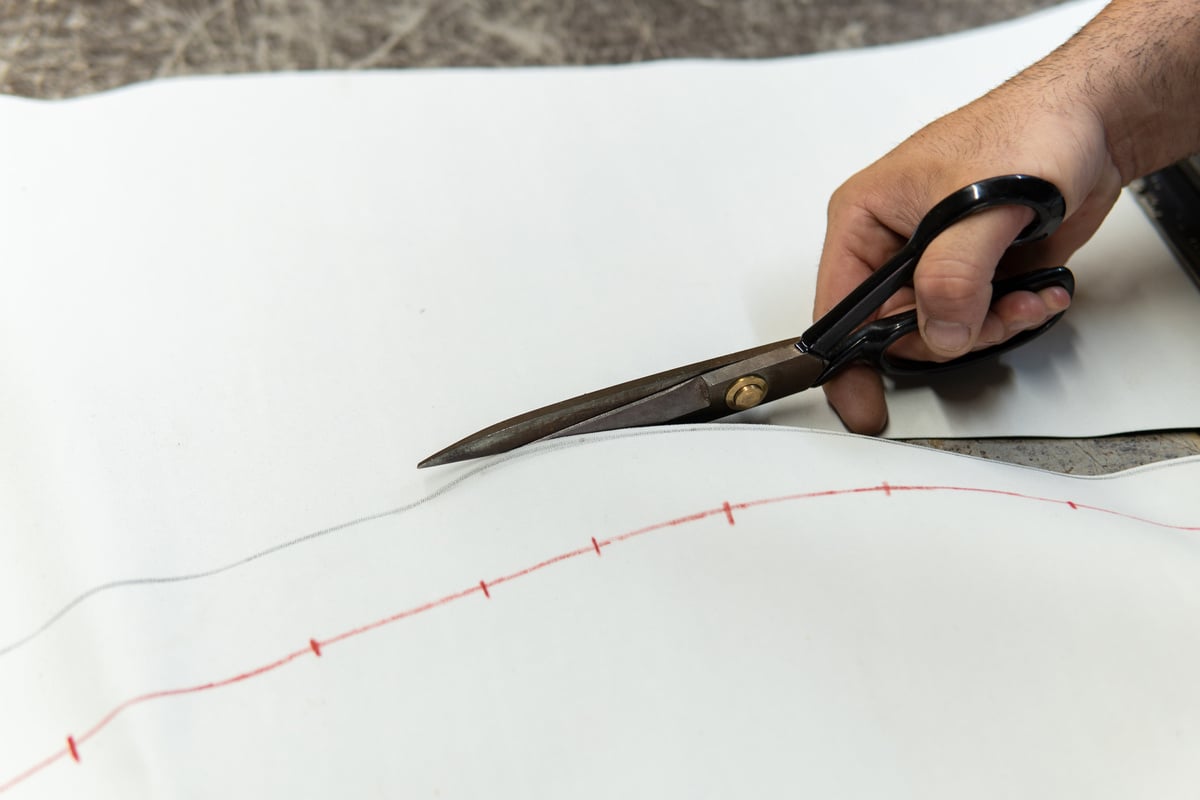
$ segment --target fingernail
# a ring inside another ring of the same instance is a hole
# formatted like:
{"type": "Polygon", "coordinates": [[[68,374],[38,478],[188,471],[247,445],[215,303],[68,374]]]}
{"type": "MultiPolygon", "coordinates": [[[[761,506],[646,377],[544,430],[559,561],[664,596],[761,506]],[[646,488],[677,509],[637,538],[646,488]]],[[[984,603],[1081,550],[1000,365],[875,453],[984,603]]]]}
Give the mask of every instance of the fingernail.
{"type": "Polygon", "coordinates": [[[1006,328],[1006,335],[1010,337],[1028,330],[1031,330],[1041,325],[1044,320],[1035,323],[1025,322],[1014,323],[1006,328]]]}
{"type": "Polygon", "coordinates": [[[989,313],[981,327],[977,340],[977,344],[989,346],[1000,343],[1005,338],[1008,333],[1004,325],[998,318],[989,313]]]}
{"type": "Polygon", "coordinates": [[[1054,287],[1044,290],[1041,294],[1042,298],[1051,312],[1056,313],[1064,310],[1070,306],[1071,302],[1071,295],[1064,288],[1058,287],[1054,287]]]}
{"type": "Polygon", "coordinates": [[[944,321],[935,319],[927,319],[923,335],[929,345],[937,350],[947,354],[956,354],[965,350],[968,346],[970,338],[969,328],[964,324],[944,321]]]}

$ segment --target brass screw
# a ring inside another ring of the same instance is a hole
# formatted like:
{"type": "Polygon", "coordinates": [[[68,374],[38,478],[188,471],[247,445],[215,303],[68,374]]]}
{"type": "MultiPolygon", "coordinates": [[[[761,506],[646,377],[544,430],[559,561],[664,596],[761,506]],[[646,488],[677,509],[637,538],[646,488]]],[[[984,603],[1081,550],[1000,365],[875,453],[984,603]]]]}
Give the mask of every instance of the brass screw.
{"type": "Polygon", "coordinates": [[[728,389],[725,398],[726,405],[732,410],[739,411],[753,408],[762,402],[766,395],[768,387],[767,381],[761,377],[756,375],[739,377],[728,389]]]}

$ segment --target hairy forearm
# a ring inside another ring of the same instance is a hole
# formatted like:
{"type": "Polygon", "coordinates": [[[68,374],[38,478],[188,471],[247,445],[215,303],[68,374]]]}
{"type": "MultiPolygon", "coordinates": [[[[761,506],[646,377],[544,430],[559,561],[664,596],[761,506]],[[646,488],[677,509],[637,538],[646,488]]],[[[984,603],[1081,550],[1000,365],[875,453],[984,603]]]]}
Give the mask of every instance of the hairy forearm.
{"type": "Polygon", "coordinates": [[[1090,107],[1102,124],[1109,154],[1125,183],[1200,150],[1200,0],[1113,0],[1093,21],[1059,49],[1025,73],[1021,82],[1043,85],[1049,96],[1090,107]]]}

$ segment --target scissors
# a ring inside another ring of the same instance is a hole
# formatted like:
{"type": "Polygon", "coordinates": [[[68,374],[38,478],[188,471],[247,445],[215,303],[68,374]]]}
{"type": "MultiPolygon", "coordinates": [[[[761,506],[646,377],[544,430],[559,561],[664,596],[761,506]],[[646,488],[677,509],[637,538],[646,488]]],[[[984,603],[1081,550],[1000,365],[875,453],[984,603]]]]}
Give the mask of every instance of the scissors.
{"type": "MultiPolygon", "coordinates": [[[[910,282],[921,254],[940,233],[965,217],[988,208],[1007,205],[1031,207],[1036,217],[1013,241],[1014,246],[1048,237],[1063,220],[1066,202],[1051,182],[1030,175],[1005,175],[982,180],[954,192],[932,208],[898,252],[800,336],[661,372],[556,403],[492,425],[422,460],[417,467],[429,467],[506,452],[532,442],[578,434],[662,424],[707,422],[820,385],[850,363],[868,363],[890,375],[920,375],[959,367],[1017,347],[1041,335],[1061,318],[1063,311],[1036,328],[1020,333],[1005,342],[944,362],[915,361],[888,356],[887,348],[901,337],[918,330],[916,312],[911,310],[864,324],[900,287],[910,282]]],[[[993,281],[993,299],[1018,290],[1035,291],[1059,285],[1074,294],[1074,277],[1066,267],[1053,267],[993,281]]]]}

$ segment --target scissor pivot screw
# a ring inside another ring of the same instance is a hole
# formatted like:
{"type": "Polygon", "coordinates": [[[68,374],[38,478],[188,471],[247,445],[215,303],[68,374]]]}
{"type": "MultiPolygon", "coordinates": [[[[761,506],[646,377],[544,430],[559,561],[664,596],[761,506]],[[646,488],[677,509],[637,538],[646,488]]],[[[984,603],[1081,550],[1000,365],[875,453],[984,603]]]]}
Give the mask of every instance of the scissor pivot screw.
{"type": "Polygon", "coordinates": [[[753,408],[762,402],[766,395],[768,386],[767,381],[756,374],[739,378],[728,389],[725,398],[726,405],[732,410],[737,411],[753,408]]]}

